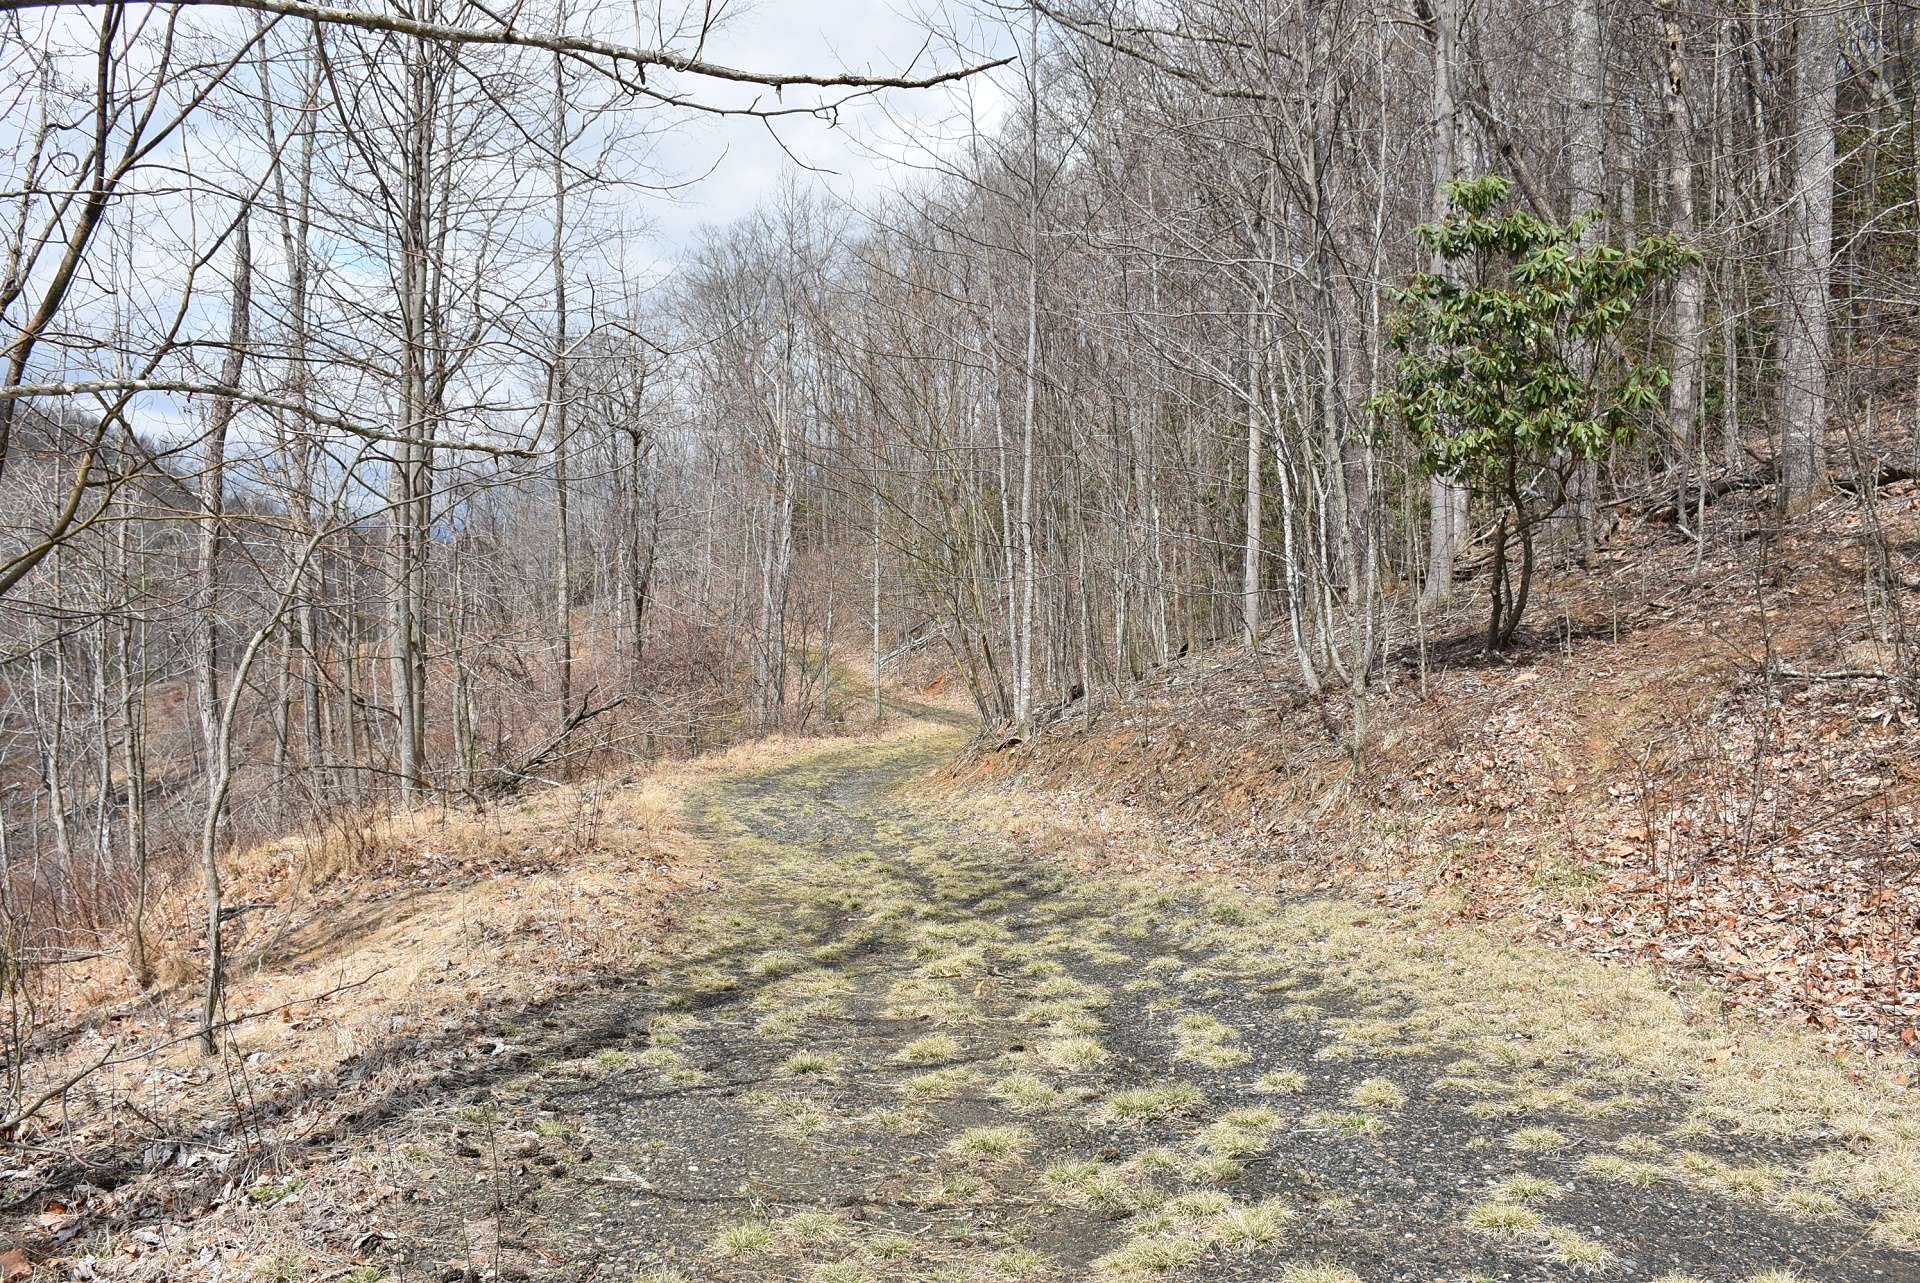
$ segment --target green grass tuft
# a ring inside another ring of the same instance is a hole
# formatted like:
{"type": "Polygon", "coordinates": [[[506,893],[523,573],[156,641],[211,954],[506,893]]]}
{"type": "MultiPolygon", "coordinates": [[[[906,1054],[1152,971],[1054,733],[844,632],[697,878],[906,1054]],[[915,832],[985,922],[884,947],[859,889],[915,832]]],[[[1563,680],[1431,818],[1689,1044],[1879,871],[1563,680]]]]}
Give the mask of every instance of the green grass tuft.
{"type": "Polygon", "coordinates": [[[1466,1213],[1466,1224],[1474,1230],[1496,1237],[1514,1237],[1541,1232],[1546,1223],[1540,1213],[1530,1208],[1515,1204],[1494,1201],[1478,1204],[1466,1213]]]}
{"type": "Polygon", "coordinates": [[[1520,1153],[1533,1153],[1548,1152],[1564,1148],[1568,1142],[1566,1137],[1555,1128],[1544,1126],[1531,1126],[1521,1128],[1511,1133],[1508,1138],[1509,1147],[1520,1153]]]}
{"type": "Polygon", "coordinates": [[[1520,1174],[1499,1182],[1492,1191],[1495,1200],[1501,1202],[1527,1204],[1552,1200],[1565,1192],[1563,1187],[1549,1179],[1528,1174],[1520,1174]]]}
{"type": "Polygon", "coordinates": [[[1305,1073],[1296,1069],[1276,1069],[1260,1075],[1253,1083],[1253,1090],[1259,1093],[1276,1095],[1295,1094],[1305,1089],[1309,1080],[1305,1073]]]}
{"type": "Polygon", "coordinates": [[[1407,1099],[1405,1091],[1389,1080],[1381,1077],[1369,1077],[1355,1086],[1349,1096],[1350,1103],[1359,1108],[1392,1110],[1403,1107],[1407,1099]]]}
{"type": "Polygon", "coordinates": [[[830,1073],[836,1065],[833,1058],[822,1053],[809,1051],[800,1051],[788,1056],[779,1067],[783,1073],[798,1076],[810,1076],[830,1073]]]}
{"type": "Polygon", "coordinates": [[[1017,1071],[1002,1078],[993,1084],[990,1090],[1018,1113],[1039,1113],[1055,1108],[1063,1099],[1062,1092],[1036,1075],[1026,1071],[1017,1071]]]}
{"type": "Polygon", "coordinates": [[[945,1034],[932,1034],[915,1039],[901,1048],[896,1057],[900,1061],[911,1064],[931,1065],[954,1060],[962,1054],[962,1046],[956,1038],[945,1034]]]}
{"type": "Polygon", "coordinates": [[[1025,1128],[1003,1125],[974,1127],[964,1132],[949,1144],[948,1150],[958,1157],[979,1163],[1001,1163],[1019,1160],[1033,1143],[1033,1136],[1025,1128]]]}
{"type": "Polygon", "coordinates": [[[1076,1035],[1043,1040],[1036,1047],[1035,1054],[1041,1061],[1057,1069],[1073,1071],[1090,1069],[1109,1059],[1111,1054],[1094,1038],[1076,1035]]]}
{"type": "Polygon", "coordinates": [[[1233,1207],[1220,1212],[1208,1224],[1205,1235],[1209,1241],[1225,1247],[1244,1249],[1266,1245],[1278,1239],[1293,1213],[1283,1204],[1273,1199],[1248,1207],[1233,1207]]]}
{"type": "Polygon", "coordinates": [[[763,1256],[772,1252],[776,1244],[775,1232],[767,1225],[756,1221],[729,1223],[716,1232],[711,1242],[711,1251],[724,1259],[742,1259],[763,1256]]]}
{"type": "Polygon", "coordinates": [[[1204,1093],[1193,1084],[1171,1082],[1121,1090],[1109,1096],[1101,1107],[1100,1114],[1105,1121],[1120,1123],[1140,1122],[1181,1114],[1196,1113],[1205,1103],[1204,1093]]]}

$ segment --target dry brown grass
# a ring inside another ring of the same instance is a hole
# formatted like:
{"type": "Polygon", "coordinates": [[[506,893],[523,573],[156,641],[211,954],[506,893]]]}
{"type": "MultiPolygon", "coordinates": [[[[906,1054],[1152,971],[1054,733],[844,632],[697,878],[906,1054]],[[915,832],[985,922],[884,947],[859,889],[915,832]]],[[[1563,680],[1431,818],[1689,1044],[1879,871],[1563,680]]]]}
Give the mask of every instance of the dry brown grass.
{"type": "MultiPolygon", "coordinates": [[[[720,890],[728,866],[681,822],[687,801],[711,782],[868,746],[878,754],[940,732],[899,718],[877,735],[823,740],[784,736],[627,776],[541,789],[482,807],[426,807],[257,846],[226,861],[230,963],[227,1012],[243,1018],[222,1033],[218,1060],[199,1057],[190,1016],[200,973],[200,907],[190,887],[155,896],[149,912],[149,956],[167,991],[136,1006],[123,964],[109,957],[68,969],[55,1018],[72,1032],[32,1069],[43,1082],[98,1055],[111,1036],[127,1060],[71,1092],[40,1153],[71,1153],[107,1172],[125,1161],[125,1110],[138,1107],[143,1135],[200,1137],[242,1156],[223,1176],[235,1199],[188,1167],[130,1172],[119,1193],[170,1206],[179,1233],[196,1243],[216,1238],[273,1277],[304,1277],[307,1250],[251,1191],[289,1181],[344,1206],[380,1182],[381,1163],[435,1163],[431,1108],[380,1142],[394,1152],[368,1156],[363,1110],[383,1111],[389,1101],[436,1101],[473,1066],[539,1056],[551,1025],[539,1008],[619,976],[631,984],[710,944],[702,928],[729,911],[720,890]]],[[[654,1048],[638,1056],[617,1047],[555,1063],[568,1075],[656,1074],[671,1084],[696,1083],[701,1075],[673,1051],[678,1017],[654,1020],[654,1048]]],[[[776,1007],[813,1015],[831,1008],[836,992],[821,975],[779,973],[812,964],[796,951],[760,957],[776,1007]]],[[[821,1133],[832,1119],[812,1107],[785,1120],[795,1132],[821,1133]]],[[[826,1065],[796,1058],[794,1082],[826,1065]]],[[[721,843],[751,852],[721,825],[721,843]]]]}
{"type": "MultiPolygon", "coordinates": [[[[1711,513],[1714,537],[1700,566],[1665,526],[1629,525],[1595,568],[1544,571],[1531,624],[1539,635],[1519,655],[1488,663],[1471,646],[1473,600],[1426,624],[1443,645],[1398,653],[1371,693],[1364,751],[1352,753],[1344,700],[1308,696],[1282,630],[1259,648],[1221,646],[1174,660],[1091,721],[1069,718],[973,762],[963,783],[1007,789],[1020,837],[1108,870],[1148,873],[1207,865],[1253,881],[1352,885],[1409,898],[1445,893],[1463,915],[1514,918],[1512,926],[1604,953],[1678,957],[1724,984],[1735,1001],[1830,1028],[1841,1039],[1895,1049],[1915,1021],[1897,960],[1912,953],[1920,877],[1888,855],[1920,832],[1920,728],[1888,682],[1766,679],[1768,662],[1802,672],[1901,668],[1862,592],[1868,548],[1852,501],[1840,497],[1766,549],[1736,533],[1772,519],[1735,501],[1711,513]]],[[[1909,490],[1885,498],[1878,516],[1896,549],[1920,548],[1920,496],[1909,490]]]]}
{"type": "MultiPolygon", "coordinates": [[[[1152,918],[1179,945],[1225,947],[1279,975],[1303,971],[1364,976],[1368,991],[1411,1002],[1393,1025],[1459,1057],[1447,1084],[1468,1086],[1491,1106],[1609,1102],[1623,1091],[1664,1093],[1693,1102],[1675,1136],[1702,1137],[1732,1129],[1808,1146],[1813,1155],[1796,1169],[1765,1173],[1720,1167],[1694,1172],[1674,1164],[1590,1158],[1595,1176],[1649,1183],[1662,1179],[1710,1182],[1762,1199],[1777,1186],[1811,1207],[1836,1197],[1871,1212],[1870,1234],[1884,1242],[1920,1241],[1920,1113],[1897,1060],[1839,1053],[1819,1033],[1730,1008],[1703,982],[1679,982],[1647,965],[1609,965],[1539,940],[1518,917],[1463,923],[1453,900],[1441,893],[1415,903],[1384,903],[1376,899],[1229,894],[1241,910],[1225,925],[1186,860],[1150,872],[1114,878],[1113,919],[1152,918]],[[1542,1059],[1569,1067],[1568,1088],[1545,1094],[1527,1067],[1542,1059]]],[[[1125,846],[1151,819],[1050,791],[1010,789],[946,805],[1020,835],[1031,847],[1089,866],[1088,850],[1103,842],[1125,846]]],[[[1529,1149],[1567,1144],[1539,1129],[1516,1133],[1516,1145],[1529,1149]]]]}
{"type": "MultiPolygon", "coordinates": [[[[228,926],[229,1014],[272,1013],[237,1024],[223,1035],[230,1051],[261,1068],[261,1091],[329,1074],[410,1030],[435,1036],[483,1009],[499,1013],[520,1009],[598,972],[641,965],[672,951],[676,901],[713,883],[717,872],[698,841],[680,827],[679,810],[687,796],[709,781],[792,762],[832,745],[899,742],[927,733],[925,725],[900,721],[862,742],[781,736],[623,777],[537,790],[485,807],[421,807],[321,833],[292,836],[236,854],[226,862],[227,903],[247,906],[228,926]]],[[[135,1013],[118,1024],[122,1048],[156,1047],[113,1083],[113,1091],[139,1093],[147,1079],[174,1081],[201,1063],[183,1025],[166,1013],[186,1007],[203,976],[200,905],[192,887],[157,895],[149,914],[148,949],[158,982],[172,997],[139,1015],[130,975],[120,958],[107,957],[70,969],[51,1022],[68,1041],[32,1068],[48,1081],[97,1052],[86,1026],[106,1008],[135,1013]]],[[[200,1094],[173,1092],[170,1102],[183,1113],[213,1115],[226,1106],[226,1083],[216,1075],[200,1094]]]]}

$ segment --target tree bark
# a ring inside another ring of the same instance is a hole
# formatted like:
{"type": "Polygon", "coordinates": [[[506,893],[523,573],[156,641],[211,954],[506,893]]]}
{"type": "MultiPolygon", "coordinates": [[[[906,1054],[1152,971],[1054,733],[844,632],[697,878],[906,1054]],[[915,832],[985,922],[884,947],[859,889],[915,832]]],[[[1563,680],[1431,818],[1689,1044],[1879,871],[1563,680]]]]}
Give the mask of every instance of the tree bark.
{"type": "MultiPolygon", "coordinates": [[[[1686,470],[1697,462],[1704,472],[1705,459],[1704,436],[1697,423],[1698,380],[1702,364],[1702,271],[1698,264],[1685,264],[1673,288],[1674,352],[1669,390],[1668,414],[1675,450],[1682,462],[1679,494],[1684,498],[1686,470]]],[[[1668,118],[1669,186],[1672,199],[1671,232],[1690,241],[1696,235],[1691,154],[1692,134],[1691,115],[1686,92],[1684,40],[1677,0],[1663,0],[1663,22],[1666,44],[1665,110],[1668,118]]]]}
{"type": "MultiPolygon", "coordinates": [[[[1432,220],[1443,221],[1448,211],[1447,185],[1461,176],[1469,157],[1468,121],[1461,104],[1458,79],[1460,0],[1434,0],[1431,15],[1433,54],[1433,167],[1432,220]]],[[[1428,555],[1422,591],[1423,606],[1438,606],[1451,597],[1455,565],[1468,521],[1468,497],[1466,489],[1442,476],[1429,479],[1428,510],[1428,555]]],[[[1445,259],[1436,252],[1429,270],[1436,272],[1448,270],[1445,259]]]]}
{"type": "MultiPolygon", "coordinates": [[[[217,840],[226,791],[220,759],[232,760],[228,732],[244,672],[233,674],[234,688],[222,699],[219,686],[220,640],[218,627],[220,554],[224,509],[225,455],[228,433],[235,410],[234,400],[224,397],[216,401],[211,414],[202,482],[201,596],[200,681],[204,741],[208,752],[208,780],[220,782],[210,789],[200,850],[206,906],[207,962],[203,1006],[202,1052],[210,1056],[217,1051],[213,1032],[224,979],[224,955],[221,918],[222,889],[217,840]]],[[[235,231],[235,271],[227,347],[221,374],[223,386],[239,387],[250,338],[252,271],[248,216],[244,211],[235,231]]]]}
{"type": "Polygon", "coordinates": [[[1785,208],[1787,249],[1783,291],[1785,342],[1782,402],[1783,435],[1779,501],[1787,512],[1811,506],[1827,482],[1826,421],[1829,410],[1828,365],[1830,354],[1829,307],[1831,290],[1833,185],[1836,163],[1837,21],[1833,8],[1809,2],[1796,21],[1795,87],[1796,113],[1793,138],[1793,193],[1785,208]]]}
{"type": "Polygon", "coordinates": [[[550,400],[553,429],[553,459],[555,504],[556,567],[554,589],[556,639],[555,650],[557,725],[564,726],[572,715],[573,642],[572,629],[572,551],[569,517],[569,395],[567,375],[568,303],[565,260],[566,202],[565,152],[567,137],[566,83],[562,56],[555,54],[552,104],[554,137],[551,164],[554,203],[551,254],[552,285],[555,299],[554,342],[550,373],[550,400]]]}
{"type": "Polygon", "coordinates": [[[1023,426],[1021,446],[1021,485],[1019,521],[1022,586],[1018,657],[1015,676],[1014,721],[1024,729],[1031,717],[1033,692],[1032,661],[1037,575],[1034,535],[1033,488],[1038,379],[1039,166],[1038,9],[1030,9],[1029,47],[1026,72],[1029,111],[1027,148],[1026,271],[1026,343],[1023,367],[1023,426]]]}
{"type": "MultiPolygon", "coordinates": [[[[1604,38],[1599,0],[1573,0],[1569,32],[1568,134],[1567,142],[1570,188],[1570,214],[1575,216],[1604,207],[1606,190],[1607,89],[1604,38]]],[[[1598,480],[1597,461],[1579,458],[1570,468],[1570,493],[1583,563],[1590,560],[1594,547],[1598,480]]],[[[1580,235],[1580,249],[1587,249],[1601,241],[1600,227],[1591,225],[1580,235]]],[[[1593,372],[1589,368],[1579,371],[1584,378],[1593,372]]]]}

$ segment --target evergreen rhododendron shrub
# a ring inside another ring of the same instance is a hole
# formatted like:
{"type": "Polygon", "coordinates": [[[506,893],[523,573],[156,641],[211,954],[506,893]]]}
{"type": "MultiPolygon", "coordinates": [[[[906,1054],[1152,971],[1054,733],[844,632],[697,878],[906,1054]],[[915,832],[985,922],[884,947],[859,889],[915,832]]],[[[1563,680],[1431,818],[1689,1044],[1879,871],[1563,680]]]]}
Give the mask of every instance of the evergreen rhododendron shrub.
{"type": "Polygon", "coordinates": [[[1389,335],[1396,360],[1393,385],[1373,399],[1374,409],[1412,434],[1425,469],[1483,496],[1496,510],[1487,648],[1500,651],[1510,644],[1527,604],[1539,527],[1565,504],[1574,468],[1631,439],[1669,381],[1664,366],[1625,359],[1616,336],[1655,284],[1676,277],[1698,254],[1679,237],[1654,235],[1623,246],[1591,237],[1600,215],[1587,212],[1561,224],[1522,210],[1504,210],[1513,186],[1505,177],[1487,176],[1450,183],[1448,217],[1416,228],[1416,236],[1433,254],[1435,270],[1414,274],[1397,294],[1389,335]],[[1518,567],[1509,553],[1518,544],[1518,567]]]}

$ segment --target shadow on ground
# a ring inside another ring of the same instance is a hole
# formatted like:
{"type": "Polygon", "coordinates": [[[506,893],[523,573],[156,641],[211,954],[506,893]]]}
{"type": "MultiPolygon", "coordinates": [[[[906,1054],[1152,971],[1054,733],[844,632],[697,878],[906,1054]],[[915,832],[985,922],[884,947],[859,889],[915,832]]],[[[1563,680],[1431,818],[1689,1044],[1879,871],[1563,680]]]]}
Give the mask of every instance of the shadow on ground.
{"type": "Polygon", "coordinates": [[[1703,1131],[1683,1092],[1627,1066],[1593,1065],[1522,1037],[1497,1057],[1432,1035],[1431,1007],[1470,1001],[1471,985],[1435,993],[1312,964],[1312,947],[1275,950],[1242,902],[1076,881],[995,839],[929,813],[898,787],[931,769],[952,738],[916,745],[846,750],[708,787],[689,807],[705,838],[726,855],[735,880],[689,928],[692,948],[646,976],[576,996],[505,1036],[513,1049],[446,1081],[391,1121],[432,1141],[408,1162],[430,1172],[383,1264],[408,1275],[685,1280],[1350,1279],[1746,1278],[1777,1268],[1817,1280],[1920,1278],[1920,1260],[1867,1240],[1855,1209],[1792,1181],[1824,1141],[1703,1131]]]}

